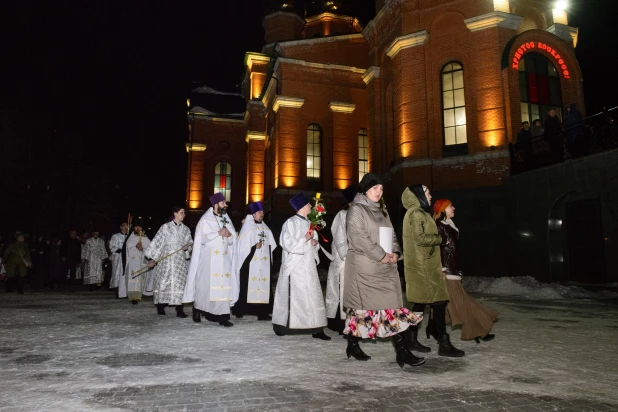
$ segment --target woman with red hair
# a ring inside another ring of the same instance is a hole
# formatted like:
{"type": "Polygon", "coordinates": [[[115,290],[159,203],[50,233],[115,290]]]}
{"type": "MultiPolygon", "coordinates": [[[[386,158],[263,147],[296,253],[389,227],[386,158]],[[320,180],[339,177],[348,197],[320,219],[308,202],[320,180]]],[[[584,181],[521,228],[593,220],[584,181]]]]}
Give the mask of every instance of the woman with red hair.
{"type": "MultiPolygon", "coordinates": [[[[447,288],[449,296],[449,302],[446,309],[447,323],[451,322],[451,326],[462,325],[461,340],[468,340],[475,339],[477,343],[494,339],[494,335],[489,333],[499,316],[498,312],[482,304],[468,294],[464,289],[461,282],[462,273],[459,269],[458,250],[459,229],[455,225],[452,219],[455,214],[455,208],[449,199],[439,199],[434,204],[434,217],[440,235],[447,240],[441,246],[442,271],[446,278],[447,288]]],[[[434,334],[428,324],[427,331],[427,337],[434,334]]]]}

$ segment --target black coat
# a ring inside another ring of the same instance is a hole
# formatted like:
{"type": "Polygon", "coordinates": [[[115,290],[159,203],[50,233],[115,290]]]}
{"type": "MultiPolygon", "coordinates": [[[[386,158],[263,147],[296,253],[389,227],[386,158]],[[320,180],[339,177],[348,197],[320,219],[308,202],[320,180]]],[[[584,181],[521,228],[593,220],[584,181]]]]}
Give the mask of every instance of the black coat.
{"type": "Polygon", "coordinates": [[[446,275],[458,275],[460,271],[458,253],[458,244],[459,232],[449,225],[438,221],[436,224],[439,233],[445,240],[440,247],[442,266],[446,271],[446,275]]]}

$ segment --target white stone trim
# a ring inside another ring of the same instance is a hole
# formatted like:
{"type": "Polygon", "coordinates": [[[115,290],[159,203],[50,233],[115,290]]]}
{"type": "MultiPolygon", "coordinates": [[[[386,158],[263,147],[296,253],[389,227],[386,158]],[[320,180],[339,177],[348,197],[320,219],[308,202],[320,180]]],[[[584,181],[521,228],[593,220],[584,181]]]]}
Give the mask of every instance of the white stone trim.
{"type": "Polygon", "coordinates": [[[224,123],[238,123],[245,124],[244,116],[243,114],[243,119],[226,118],[222,117],[210,117],[210,118],[213,122],[224,123]]]}
{"type": "Polygon", "coordinates": [[[472,32],[478,31],[494,27],[501,27],[513,30],[517,30],[523,20],[524,17],[499,11],[494,11],[482,15],[469,18],[464,21],[469,30],[472,32]]]}
{"type": "Polygon", "coordinates": [[[379,78],[380,76],[380,67],[374,66],[370,66],[365,72],[363,76],[363,79],[364,83],[368,85],[374,78],[379,78]]]}
{"type": "Polygon", "coordinates": [[[252,70],[253,62],[261,62],[267,64],[269,63],[271,59],[269,56],[259,53],[251,52],[247,52],[245,55],[245,64],[250,72],[252,70]]]}
{"type": "Polygon", "coordinates": [[[329,106],[331,110],[331,111],[335,112],[344,113],[348,114],[353,112],[354,111],[356,106],[354,103],[342,102],[332,101],[334,102],[330,102],[329,106]]]}
{"type": "Polygon", "coordinates": [[[319,69],[334,70],[350,71],[350,72],[362,75],[364,74],[366,70],[359,68],[350,66],[346,66],[333,64],[327,64],[311,62],[295,59],[279,57],[273,71],[275,74],[278,70],[280,63],[299,65],[307,67],[319,69]]]}
{"type": "Polygon", "coordinates": [[[273,109],[276,113],[280,107],[301,108],[304,103],[304,99],[302,98],[286,96],[276,95],[273,105],[273,109]]]}
{"type": "Polygon", "coordinates": [[[425,29],[421,31],[417,32],[395,38],[391,44],[386,51],[387,56],[391,58],[395,57],[401,50],[408,48],[426,44],[429,34],[425,29]]]}
{"type": "Polygon", "coordinates": [[[314,44],[325,43],[329,43],[348,40],[364,39],[363,33],[356,33],[345,35],[324,37],[305,39],[286,41],[279,42],[275,43],[271,43],[264,46],[266,48],[276,45],[276,50],[281,52],[283,48],[290,46],[296,46],[301,45],[305,46],[314,44]]]}
{"type": "Polygon", "coordinates": [[[356,17],[338,14],[336,14],[329,12],[323,12],[321,14],[305,18],[306,23],[311,23],[324,20],[325,21],[339,20],[350,21],[353,23],[351,24],[358,26],[362,31],[363,27],[359,21],[356,17]]]}
{"type": "Polygon", "coordinates": [[[248,142],[251,140],[265,140],[266,138],[266,134],[262,132],[256,131],[247,131],[246,136],[246,142],[248,142]]]}
{"type": "Polygon", "coordinates": [[[196,143],[186,143],[186,148],[187,152],[192,152],[190,151],[197,152],[203,152],[207,150],[207,146],[206,144],[196,143]]]}
{"type": "Polygon", "coordinates": [[[566,42],[571,45],[575,48],[577,46],[578,38],[578,28],[566,25],[556,23],[545,30],[553,34],[566,42]]]}

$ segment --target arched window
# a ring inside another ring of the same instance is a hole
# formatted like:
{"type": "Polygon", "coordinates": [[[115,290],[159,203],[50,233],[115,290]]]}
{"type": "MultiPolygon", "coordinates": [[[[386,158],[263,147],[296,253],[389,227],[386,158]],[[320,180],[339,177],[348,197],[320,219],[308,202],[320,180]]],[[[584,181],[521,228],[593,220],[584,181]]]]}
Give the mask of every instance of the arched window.
{"type": "Polygon", "coordinates": [[[367,129],[363,128],[360,129],[358,134],[359,170],[359,182],[365,174],[368,173],[368,136],[367,129]]]}
{"type": "Polygon", "coordinates": [[[519,84],[522,122],[527,121],[531,124],[536,119],[544,120],[547,115],[548,109],[555,107],[558,117],[562,118],[562,102],[560,86],[560,82],[557,71],[549,59],[539,53],[529,52],[523,56],[519,64],[519,84]]]}
{"type": "Polygon", "coordinates": [[[230,165],[226,162],[219,162],[215,168],[214,189],[214,193],[221,192],[224,196],[227,202],[229,202],[231,195],[231,173],[232,169],[230,165]]]}
{"type": "Polygon", "coordinates": [[[460,154],[467,153],[467,136],[463,68],[461,63],[453,62],[444,66],[441,73],[442,83],[442,96],[444,139],[444,150],[445,154],[460,154]]]}
{"type": "Polygon", "coordinates": [[[319,180],[321,177],[321,129],[319,125],[315,124],[311,124],[307,130],[307,180],[319,180]]]}

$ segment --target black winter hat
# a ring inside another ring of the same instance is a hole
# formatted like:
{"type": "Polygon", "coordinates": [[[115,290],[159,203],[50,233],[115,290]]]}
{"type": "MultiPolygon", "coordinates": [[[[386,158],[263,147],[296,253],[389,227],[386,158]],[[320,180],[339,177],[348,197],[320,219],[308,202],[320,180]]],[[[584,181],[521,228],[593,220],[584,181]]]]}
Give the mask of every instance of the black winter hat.
{"type": "Polygon", "coordinates": [[[383,184],[383,182],[381,178],[377,175],[372,173],[368,173],[364,175],[359,184],[360,186],[360,192],[364,194],[370,189],[375,186],[379,184],[383,184]]]}

